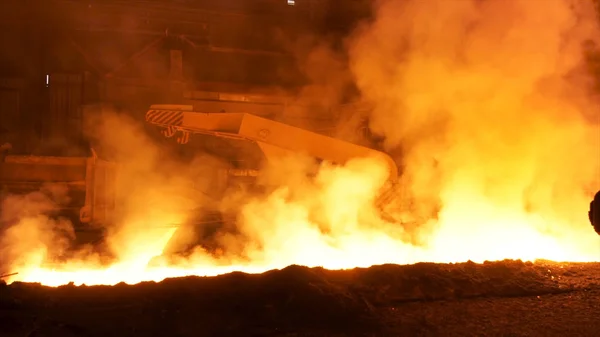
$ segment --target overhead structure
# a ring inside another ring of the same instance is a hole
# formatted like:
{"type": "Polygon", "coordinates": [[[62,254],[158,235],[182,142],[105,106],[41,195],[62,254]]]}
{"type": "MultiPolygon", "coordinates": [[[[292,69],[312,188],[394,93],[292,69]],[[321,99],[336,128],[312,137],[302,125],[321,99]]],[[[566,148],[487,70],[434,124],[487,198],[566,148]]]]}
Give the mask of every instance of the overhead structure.
{"type": "Polygon", "coordinates": [[[398,178],[398,170],[396,164],[390,156],[382,152],[337,139],[268,119],[245,113],[203,113],[193,111],[193,106],[179,105],[153,105],[146,114],[146,121],[163,128],[163,134],[167,137],[177,136],[177,143],[184,144],[188,142],[191,134],[205,134],[217,137],[240,139],[256,143],[268,160],[281,157],[291,153],[302,154],[338,164],[344,164],[353,159],[362,158],[373,158],[381,160],[386,163],[389,171],[389,181],[396,182],[398,178]]]}

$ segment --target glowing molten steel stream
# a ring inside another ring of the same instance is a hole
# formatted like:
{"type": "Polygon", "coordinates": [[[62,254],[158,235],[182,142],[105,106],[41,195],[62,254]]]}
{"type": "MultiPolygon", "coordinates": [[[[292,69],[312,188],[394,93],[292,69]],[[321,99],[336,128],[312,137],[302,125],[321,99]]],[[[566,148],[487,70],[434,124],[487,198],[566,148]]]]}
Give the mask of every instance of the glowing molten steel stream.
{"type": "MultiPolygon", "coordinates": [[[[543,5],[531,0],[472,0],[392,1],[379,1],[374,22],[362,28],[352,37],[349,50],[351,70],[364,99],[375,104],[369,116],[372,130],[384,136],[389,151],[402,147],[406,187],[416,205],[413,215],[430,220],[415,229],[383,221],[371,204],[387,178],[382,164],[375,161],[357,159],[342,168],[323,166],[313,181],[305,179],[311,167],[301,158],[288,158],[267,168],[261,180],[271,186],[280,186],[265,197],[248,196],[223,200],[240,206],[239,230],[242,236],[223,235],[218,241],[229,249],[220,257],[214,257],[201,250],[174,264],[149,267],[150,259],[161,254],[174,229],[158,229],[166,223],[178,223],[182,202],[160,188],[178,181],[164,166],[165,160],[134,124],[120,117],[107,118],[100,137],[106,146],[120,150],[124,188],[132,193],[123,203],[127,211],[119,228],[111,233],[109,243],[120,261],[102,268],[93,255],[82,252],[78,258],[47,268],[43,263],[49,249],[58,243],[46,235],[40,217],[26,217],[4,237],[19,256],[12,269],[21,273],[14,279],[51,285],[132,283],[188,275],[215,275],[233,271],[260,272],[293,264],[339,269],[390,263],[485,261],[509,258],[528,260],[542,259],[579,262],[600,260],[600,244],[585,218],[589,202],[600,185],[600,114],[586,58],[599,40],[597,19],[592,1],[545,0],[543,5]]],[[[327,69],[328,60],[320,59],[317,69],[327,69]]],[[[182,177],[190,168],[180,169],[182,177]]]]}

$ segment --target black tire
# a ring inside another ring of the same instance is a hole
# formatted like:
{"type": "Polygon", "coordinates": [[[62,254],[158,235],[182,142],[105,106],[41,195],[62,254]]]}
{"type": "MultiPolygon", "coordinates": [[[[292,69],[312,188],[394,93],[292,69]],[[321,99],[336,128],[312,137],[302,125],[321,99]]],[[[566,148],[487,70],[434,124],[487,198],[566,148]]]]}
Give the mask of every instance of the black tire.
{"type": "Polygon", "coordinates": [[[600,191],[598,191],[595,195],[594,199],[593,200],[590,204],[590,208],[588,214],[589,220],[595,231],[599,236],[600,234],[600,191]]]}

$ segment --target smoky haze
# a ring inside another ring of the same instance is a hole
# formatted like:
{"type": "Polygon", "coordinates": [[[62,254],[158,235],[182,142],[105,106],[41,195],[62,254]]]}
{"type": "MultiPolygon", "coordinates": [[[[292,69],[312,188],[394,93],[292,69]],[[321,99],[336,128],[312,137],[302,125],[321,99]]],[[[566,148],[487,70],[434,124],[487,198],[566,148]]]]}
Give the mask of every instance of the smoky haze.
{"type": "MultiPolygon", "coordinates": [[[[307,43],[296,48],[309,84],[299,93],[314,106],[325,107],[343,101],[347,84],[354,81],[362,99],[370,108],[366,112],[372,131],[383,138],[386,151],[403,154],[394,158],[403,169],[403,187],[418,225],[407,226],[382,219],[373,204],[387,178],[385,167],[377,161],[358,158],[344,166],[316,165],[311,159],[295,154],[266,164],[258,181],[267,193],[237,192],[217,202],[219,208],[238,210],[237,228],[215,236],[223,250],[217,257],[200,248],[186,258],[149,267],[151,259],[160,254],[176,227],[164,228],[184,221],[188,210],[209,202],[189,188],[191,180],[200,191],[211,183],[202,170],[207,167],[227,168],[226,162],[199,152],[193,161],[181,162],[160,143],[148,136],[141,121],[110,111],[94,123],[93,140],[119,164],[119,212],[108,233],[108,246],[117,259],[107,270],[85,255],[64,265],[65,273],[48,273],[35,258],[23,279],[58,284],[74,280],[87,284],[131,282],[192,274],[210,275],[231,270],[260,271],[294,264],[342,268],[388,263],[479,261],[509,258],[587,261],[598,260],[598,242],[585,218],[590,198],[600,185],[600,118],[593,80],[586,60],[600,36],[592,2],[548,0],[542,5],[531,0],[376,1],[375,18],[360,25],[347,40],[344,54],[328,46],[328,41],[307,43]]],[[[350,140],[357,120],[349,117],[337,132],[350,140]]],[[[314,109],[299,110],[301,116],[318,118],[314,109]]],[[[40,240],[51,247],[57,240],[45,237],[40,240]]],[[[402,205],[406,200],[398,197],[392,205],[402,205]]]]}
{"type": "Polygon", "coordinates": [[[73,239],[75,234],[71,223],[65,218],[52,219],[49,215],[57,205],[64,204],[68,197],[66,187],[61,185],[49,185],[42,187],[40,191],[24,195],[6,195],[0,199],[0,221],[3,225],[0,237],[0,275],[9,273],[17,268],[31,264],[40,266],[47,258],[55,257],[65,252],[69,246],[69,240],[73,239]]]}
{"type": "Polygon", "coordinates": [[[430,244],[445,244],[435,240],[436,236],[449,244],[473,244],[472,249],[485,250],[488,243],[501,237],[504,245],[513,245],[521,240],[512,236],[520,231],[539,231],[574,240],[581,245],[597,245],[597,239],[591,235],[583,235],[588,226],[585,216],[590,197],[600,184],[600,118],[596,95],[591,91],[593,82],[585,59],[584,46],[596,46],[599,36],[596,9],[591,1],[549,0],[542,4],[536,1],[464,0],[450,1],[434,0],[430,1],[377,1],[376,19],[360,28],[349,43],[351,69],[364,99],[375,104],[369,120],[372,129],[384,137],[387,150],[402,147],[405,175],[419,212],[425,214],[441,206],[440,221],[422,233],[430,244]]]}
{"type": "Polygon", "coordinates": [[[119,261],[126,261],[132,259],[148,259],[162,253],[162,249],[177,225],[184,223],[192,210],[202,207],[216,207],[206,194],[215,176],[211,171],[229,167],[227,163],[220,159],[198,151],[191,158],[179,156],[172,151],[173,145],[150,136],[142,121],[133,119],[128,114],[109,109],[88,121],[90,137],[95,145],[105,153],[110,153],[110,159],[118,164],[118,176],[116,182],[116,217],[108,234],[108,244],[119,261]]]}

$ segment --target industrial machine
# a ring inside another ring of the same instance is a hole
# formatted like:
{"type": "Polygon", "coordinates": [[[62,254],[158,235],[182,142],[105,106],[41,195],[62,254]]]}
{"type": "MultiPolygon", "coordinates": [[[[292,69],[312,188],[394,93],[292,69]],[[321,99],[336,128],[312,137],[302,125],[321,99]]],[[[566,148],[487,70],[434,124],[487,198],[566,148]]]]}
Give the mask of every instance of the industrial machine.
{"type": "MultiPolygon", "coordinates": [[[[353,158],[368,157],[378,158],[387,164],[389,172],[389,182],[378,200],[379,205],[385,205],[390,197],[396,193],[398,170],[394,161],[385,153],[275,121],[246,113],[203,113],[193,111],[193,106],[177,105],[153,105],[146,114],[146,122],[156,126],[165,137],[173,139],[182,146],[214,155],[230,164],[225,168],[215,168],[218,184],[212,189],[210,197],[218,200],[232,186],[242,185],[252,188],[264,163],[292,153],[301,153],[318,161],[325,161],[336,164],[344,164],[353,158]]],[[[118,164],[100,159],[92,149],[89,157],[7,156],[0,165],[0,187],[13,194],[21,194],[39,190],[48,184],[65,188],[68,195],[67,202],[59,205],[57,213],[72,219],[77,223],[76,230],[83,233],[87,230],[98,232],[112,221],[116,206],[118,164]]],[[[195,210],[187,223],[181,224],[164,254],[183,254],[195,245],[200,244],[213,250],[211,236],[225,228],[235,231],[235,214],[225,214],[219,209],[203,206],[195,210]],[[178,244],[180,235],[189,236],[192,231],[197,239],[184,245],[178,244]]]]}
{"type": "MultiPolygon", "coordinates": [[[[98,232],[102,232],[102,227],[111,222],[115,204],[116,164],[98,158],[95,151],[91,150],[89,157],[70,157],[7,155],[0,164],[0,191],[5,195],[27,195],[33,192],[45,193],[52,200],[53,208],[51,216],[68,218],[73,223],[78,239],[85,244],[98,239],[98,232]]],[[[8,222],[15,221],[18,219],[7,219],[5,215],[2,220],[8,222]]]]}
{"type": "MultiPolygon", "coordinates": [[[[247,113],[204,113],[194,112],[192,106],[178,105],[153,105],[146,114],[146,121],[157,126],[165,137],[174,139],[179,144],[189,144],[201,151],[213,154],[228,161],[232,167],[226,171],[221,187],[216,190],[221,192],[243,180],[246,185],[251,185],[265,162],[278,159],[289,154],[302,154],[317,160],[342,165],[353,159],[360,158],[378,158],[388,165],[389,180],[377,201],[378,206],[383,206],[397,193],[398,169],[392,158],[385,153],[334,138],[247,113]]],[[[227,224],[218,211],[202,209],[200,218],[180,227],[173,237],[171,243],[167,245],[165,254],[180,254],[190,249],[190,245],[178,246],[176,242],[189,241],[179,237],[179,230],[182,237],[196,236],[195,242],[202,242],[206,245],[210,245],[210,236],[224,226],[234,231],[236,226],[227,224]]],[[[235,219],[235,214],[225,216],[229,219],[235,219]]],[[[381,207],[382,215],[389,217],[381,207]]]]}
{"type": "Polygon", "coordinates": [[[382,159],[388,166],[390,180],[395,182],[398,178],[398,169],[392,158],[385,153],[306,130],[246,113],[204,113],[194,112],[192,106],[166,105],[153,105],[146,115],[146,122],[162,127],[162,132],[165,137],[176,137],[176,141],[180,144],[188,144],[191,135],[206,135],[219,138],[242,141],[255,145],[260,151],[264,161],[280,157],[290,153],[299,153],[338,164],[344,164],[352,159],[369,157],[382,159]]]}

